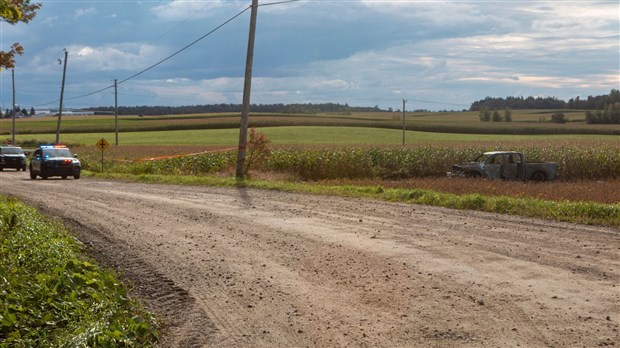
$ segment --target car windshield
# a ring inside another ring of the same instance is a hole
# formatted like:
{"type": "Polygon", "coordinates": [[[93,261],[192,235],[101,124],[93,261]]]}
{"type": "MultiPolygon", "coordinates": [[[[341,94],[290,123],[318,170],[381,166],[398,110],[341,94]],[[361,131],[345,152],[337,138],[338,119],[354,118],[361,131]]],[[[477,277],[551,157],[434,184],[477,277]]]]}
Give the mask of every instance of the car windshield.
{"type": "Polygon", "coordinates": [[[3,154],[22,154],[24,153],[22,149],[19,147],[3,147],[0,152],[3,154]]]}
{"type": "Polygon", "coordinates": [[[484,154],[482,154],[474,160],[474,162],[483,163],[487,161],[489,159],[490,155],[484,154]]]}
{"type": "Polygon", "coordinates": [[[45,158],[69,157],[72,157],[72,155],[68,148],[52,148],[50,149],[45,149],[43,150],[43,154],[45,158]]]}

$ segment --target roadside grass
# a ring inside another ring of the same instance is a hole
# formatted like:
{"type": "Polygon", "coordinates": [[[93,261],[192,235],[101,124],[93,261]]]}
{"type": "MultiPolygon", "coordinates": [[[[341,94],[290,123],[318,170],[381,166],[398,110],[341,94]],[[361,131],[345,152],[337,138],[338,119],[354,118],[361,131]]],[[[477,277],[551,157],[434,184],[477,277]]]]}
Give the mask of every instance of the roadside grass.
{"type": "Polygon", "coordinates": [[[113,173],[100,173],[85,171],[84,175],[93,177],[158,184],[252,188],[324,195],[332,195],[359,198],[366,198],[411,204],[418,204],[456,209],[463,209],[505,214],[575,223],[614,226],[620,226],[620,204],[606,204],[593,202],[545,200],[527,197],[518,198],[503,196],[486,196],[478,194],[469,194],[461,195],[439,192],[433,190],[397,188],[386,188],[380,185],[372,186],[346,185],[328,185],[317,182],[295,182],[291,181],[247,179],[241,181],[231,177],[224,177],[212,175],[207,176],[139,174],[113,173]]]}
{"type": "Polygon", "coordinates": [[[128,298],[126,289],[112,272],[102,269],[82,256],[82,245],[60,225],[46,218],[35,209],[27,206],[16,199],[0,196],[0,347],[145,347],[154,346],[158,337],[158,325],[154,317],[133,300],[128,298]]]}

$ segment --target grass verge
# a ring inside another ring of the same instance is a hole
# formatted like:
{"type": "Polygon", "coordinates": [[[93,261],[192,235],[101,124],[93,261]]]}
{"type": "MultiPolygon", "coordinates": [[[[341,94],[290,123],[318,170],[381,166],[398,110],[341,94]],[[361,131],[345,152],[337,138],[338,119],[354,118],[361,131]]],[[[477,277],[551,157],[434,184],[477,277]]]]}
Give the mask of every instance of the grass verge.
{"type": "Polygon", "coordinates": [[[149,183],[206,186],[243,187],[325,195],[332,195],[349,197],[368,198],[396,202],[444,207],[448,208],[474,210],[584,224],[616,226],[620,226],[620,204],[607,204],[592,202],[553,201],[530,198],[518,198],[502,196],[485,196],[478,194],[459,195],[419,189],[385,188],[381,186],[329,185],[323,185],[316,183],[256,180],[252,179],[240,181],[230,177],[162,175],[144,174],[138,175],[114,173],[107,174],[85,171],[83,175],[97,177],[149,183]]]}
{"type": "Polygon", "coordinates": [[[153,316],[142,309],[137,302],[128,298],[126,289],[112,272],[104,270],[83,258],[81,243],[69,235],[63,227],[47,219],[35,209],[27,206],[16,199],[0,196],[0,347],[152,347],[158,338],[157,324],[153,316]]]}

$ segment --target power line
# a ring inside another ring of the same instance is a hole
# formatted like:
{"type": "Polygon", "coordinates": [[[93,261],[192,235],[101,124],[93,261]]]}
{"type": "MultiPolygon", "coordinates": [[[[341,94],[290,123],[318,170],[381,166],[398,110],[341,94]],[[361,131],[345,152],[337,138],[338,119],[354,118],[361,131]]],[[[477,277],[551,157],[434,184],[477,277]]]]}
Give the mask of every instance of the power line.
{"type": "Polygon", "coordinates": [[[188,17],[182,21],[178,23],[170,29],[155,39],[149,42],[149,44],[151,44],[158,41],[167,35],[171,32],[175,30],[188,21],[206,9],[211,3],[208,2],[206,5],[197,11],[194,12],[188,17]]]}
{"type": "MultiPolygon", "coordinates": [[[[126,78],[116,84],[119,85],[141,75],[146,72],[154,68],[184,51],[215,32],[223,27],[244,13],[252,7],[250,5],[221,24],[207,33],[172,54],[150,66],[137,73],[126,78]]],[[[105,87],[98,90],[73,97],[65,99],[69,100],[73,100],[82,98],[99,93],[114,87],[114,85],[110,85],[105,87]]],[[[59,99],[46,103],[35,105],[36,106],[43,106],[53,104],[59,101],[57,100],[59,99]]],[[[289,0],[287,2],[298,1],[296,0],[289,0]]]]}
{"type": "Polygon", "coordinates": [[[220,25],[204,35],[172,54],[156,63],[145,69],[125,79],[118,82],[118,86],[119,85],[140,75],[150,70],[168,60],[192,46],[205,38],[221,28],[241,15],[251,8],[250,5],[243,10],[238,13],[220,25]]]}
{"type": "Polygon", "coordinates": [[[264,6],[278,5],[283,4],[295,2],[301,1],[299,0],[285,0],[283,1],[275,2],[263,4],[260,4],[258,5],[259,7],[264,6]]]}

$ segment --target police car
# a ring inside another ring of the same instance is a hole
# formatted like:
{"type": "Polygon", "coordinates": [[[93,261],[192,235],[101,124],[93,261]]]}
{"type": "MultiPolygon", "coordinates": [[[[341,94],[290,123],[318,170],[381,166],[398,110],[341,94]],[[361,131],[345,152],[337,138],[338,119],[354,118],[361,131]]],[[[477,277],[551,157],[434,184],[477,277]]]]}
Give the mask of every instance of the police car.
{"type": "Polygon", "coordinates": [[[81,164],[76,155],[73,155],[65,145],[42,145],[34,151],[31,159],[29,168],[30,172],[30,178],[35,180],[38,175],[43,179],[54,176],[59,176],[65,179],[71,175],[74,179],[80,179],[81,164]]]}
{"type": "Polygon", "coordinates": [[[24,171],[26,170],[26,156],[23,151],[21,147],[15,146],[0,146],[0,171],[2,171],[6,168],[13,168],[19,171],[20,169],[24,171]]]}

